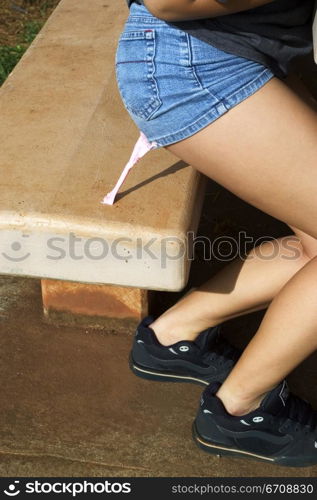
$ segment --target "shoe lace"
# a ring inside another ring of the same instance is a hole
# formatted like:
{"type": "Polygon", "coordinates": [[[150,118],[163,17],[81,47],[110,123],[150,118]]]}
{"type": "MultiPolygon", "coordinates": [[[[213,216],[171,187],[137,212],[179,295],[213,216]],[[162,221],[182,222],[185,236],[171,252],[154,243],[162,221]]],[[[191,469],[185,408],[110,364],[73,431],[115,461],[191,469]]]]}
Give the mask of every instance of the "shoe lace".
{"type": "MultiPolygon", "coordinates": [[[[280,416],[288,419],[296,424],[302,425],[307,427],[312,431],[316,429],[317,423],[317,414],[312,407],[308,402],[293,394],[290,395],[286,402],[285,406],[281,412],[280,416]]],[[[297,427],[295,424],[295,429],[297,427]]]]}
{"type": "Polygon", "coordinates": [[[206,352],[203,354],[203,358],[207,361],[213,361],[217,355],[218,356],[223,359],[221,360],[224,362],[228,360],[236,361],[240,357],[241,353],[238,349],[233,346],[224,338],[218,333],[217,338],[213,340],[212,345],[207,346],[206,352]]]}

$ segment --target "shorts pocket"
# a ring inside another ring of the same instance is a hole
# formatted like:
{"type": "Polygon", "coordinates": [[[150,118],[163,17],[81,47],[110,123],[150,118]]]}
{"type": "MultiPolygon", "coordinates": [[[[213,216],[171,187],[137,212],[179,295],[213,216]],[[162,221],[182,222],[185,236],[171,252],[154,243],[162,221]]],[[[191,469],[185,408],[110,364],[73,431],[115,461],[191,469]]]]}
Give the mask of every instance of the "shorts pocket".
{"type": "Polygon", "coordinates": [[[116,55],[116,75],[118,87],[124,104],[127,110],[134,115],[142,119],[149,120],[162,104],[155,75],[155,30],[151,29],[146,30],[124,31],[121,35],[119,39],[116,55]]]}

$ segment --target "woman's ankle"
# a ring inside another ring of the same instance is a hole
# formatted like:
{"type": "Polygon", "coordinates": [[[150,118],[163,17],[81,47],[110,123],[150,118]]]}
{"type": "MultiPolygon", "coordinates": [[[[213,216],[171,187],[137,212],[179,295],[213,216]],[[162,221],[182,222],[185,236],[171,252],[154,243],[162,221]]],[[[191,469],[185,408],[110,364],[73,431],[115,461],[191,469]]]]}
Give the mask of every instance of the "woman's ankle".
{"type": "Polygon", "coordinates": [[[166,346],[181,341],[193,341],[198,337],[199,333],[209,327],[219,324],[221,321],[211,317],[210,310],[210,306],[204,310],[201,306],[201,298],[199,292],[196,288],[191,288],[179,301],[166,311],[149,326],[153,330],[161,344],[166,346]]]}
{"type": "Polygon", "coordinates": [[[150,324],[149,326],[154,332],[158,340],[162,345],[166,346],[171,345],[183,340],[194,341],[197,337],[200,332],[196,330],[189,325],[184,325],[179,322],[173,321],[163,315],[150,324]]]}
{"type": "Polygon", "coordinates": [[[246,394],[242,394],[238,395],[236,391],[232,391],[226,389],[225,387],[221,386],[216,395],[220,399],[228,413],[233,416],[242,416],[247,414],[257,409],[260,405],[262,401],[267,393],[262,394],[258,396],[247,396],[246,394]]]}

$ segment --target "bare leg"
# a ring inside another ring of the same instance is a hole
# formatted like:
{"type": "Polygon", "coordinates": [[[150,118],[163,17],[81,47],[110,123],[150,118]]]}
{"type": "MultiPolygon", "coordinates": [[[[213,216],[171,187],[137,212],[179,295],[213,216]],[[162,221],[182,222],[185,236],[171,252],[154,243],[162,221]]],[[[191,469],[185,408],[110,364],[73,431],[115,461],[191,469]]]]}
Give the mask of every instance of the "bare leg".
{"type": "Polygon", "coordinates": [[[248,345],[239,361],[227,378],[217,395],[223,402],[228,412],[237,415],[241,415],[257,408],[266,392],[271,389],[279,382],[296,366],[317,348],[317,288],[316,284],[317,266],[317,258],[314,258],[301,269],[285,286],[272,302],[256,334],[248,345]]]}
{"type": "Polygon", "coordinates": [[[245,200],[264,211],[312,236],[317,239],[317,198],[315,194],[317,182],[317,114],[284,84],[274,77],[253,95],[241,103],[210,125],[191,137],[166,148],[174,154],[245,200]]]}
{"type": "Polygon", "coordinates": [[[184,297],[152,323],[151,327],[155,332],[160,342],[164,345],[169,345],[181,340],[194,340],[199,332],[210,326],[216,325],[234,317],[266,308],[288,280],[312,258],[317,252],[317,240],[294,229],[297,233],[297,237],[291,236],[265,243],[250,252],[245,260],[238,259],[229,264],[204,284],[184,297]]]}
{"type": "MultiPolygon", "coordinates": [[[[314,238],[317,238],[317,199],[315,192],[317,181],[317,120],[316,113],[279,80],[273,79],[260,90],[215,122],[190,138],[167,147],[171,152],[250,203],[314,238]]],[[[269,390],[310,353],[316,349],[317,291],[316,281],[317,261],[314,257],[303,268],[304,260],[290,271],[286,280],[266,286],[277,293],[265,316],[263,323],[230,376],[218,392],[229,412],[243,414],[256,406],[265,393],[269,390]]],[[[230,270],[224,272],[235,288],[245,269],[251,272],[252,263],[247,268],[238,263],[233,263],[230,270]]],[[[188,307],[187,317],[189,322],[194,322],[198,316],[205,317],[207,313],[205,300],[195,302],[195,315],[192,307],[188,307]]],[[[242,279],[240,292],[252,281],[242,279]]],[[[229,300],[240,300],[233,293],[229,300]]],[[[177,316],[181,323],[184,310],[177,316]]],[[[225,298],[230,290],[221,290],[225,298]]],[[[216,286],[221,287],[223,282],[220,278],[216,286]]],[[[267,275],[271,284],[274,277],[267,275]]],[[[202,290],[200,297],[209,293],[202,290]]],[[[263,297],[270,298],[266,290],[263,297]]],[[[249,300],[249,308],[255,305],[249,300]]],[[[243,310],[247,310],[246,302],[243,310]]]]}

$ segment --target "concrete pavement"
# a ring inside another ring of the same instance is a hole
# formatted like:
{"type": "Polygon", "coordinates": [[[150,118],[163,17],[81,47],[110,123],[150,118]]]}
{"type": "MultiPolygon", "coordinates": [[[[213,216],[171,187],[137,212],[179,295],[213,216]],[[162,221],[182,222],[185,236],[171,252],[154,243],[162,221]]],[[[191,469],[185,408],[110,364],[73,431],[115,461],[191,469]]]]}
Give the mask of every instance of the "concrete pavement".
{"type": "MultiPolygon", "coordinates": [[[[57,327],[43,322],[39,281],[12,277],[0,277],[1,408],[0,413],[0,476],[25,476],[30,477],[53,476],[106,476],[129,477],[188,476],[216,477],[223,476],[316,476],[317,468],[288,469],[248,460],[212,457],[199,450],[191,440],[191,427],[201,391],[199,386],[188,384],[164,384],[140,380],[130,373],[127,361],[132,335],[131,331],[86,330],[76,327],[57,327]]],[[[301,366],[290,378],[293,389],[317,405],[315,389],[316,371],[316,356],[314,355],[301,366]]],[[[232,325],[226,333],[240,346],[246,341],[246,335],[237,335],[237,329],[244,331],[245,318],[232,325]]]]}

